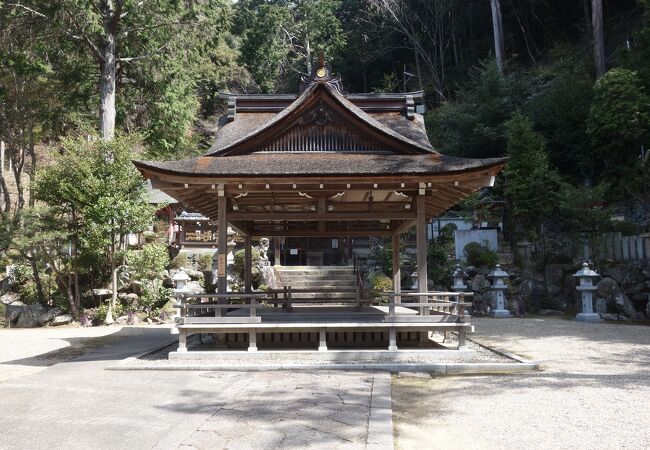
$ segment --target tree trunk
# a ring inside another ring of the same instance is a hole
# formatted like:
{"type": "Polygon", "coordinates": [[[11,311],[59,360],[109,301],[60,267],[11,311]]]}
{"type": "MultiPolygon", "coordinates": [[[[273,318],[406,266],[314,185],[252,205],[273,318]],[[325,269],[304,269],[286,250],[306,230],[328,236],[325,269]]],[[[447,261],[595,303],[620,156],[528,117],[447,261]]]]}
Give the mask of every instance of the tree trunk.
{"type": "Polygon", "coordinates": [[[500,4],[500,0],[491,0],[492,19],[494,40],[496,63],[500,72],[503,73],[504,63],[504,44],[503,31],[502,18],[500,4]]]}
{"type": "Polygon", "coordinates": [[[116,302],[117,298],[117,266],[115,258],[115,238],[114,233],[111,237],[111,253],[110,257],[111,265],[111,279],[112,295],[109,301],[108,308],[104,324],[110,324],[114,323],[113,312],[114,306],[116,302]]]}
{"type": "Polygon", "coordinates": [[[593,41],[594,63],[595,61],[596,77],[598,78],[602,77],[606,71],[605,47],[604,44],[603,17],[603,13],[602,0],[592,0],[592,19],[593,41]]]}
{"type": "Polygon", "coordinates": [[[105,140],[112,140],[115,132],[116,108],[116,45],[115,38],[117,18],[113,0],[102,0],[100,5],[103,21],[103,29],[104,33],[101,45],[101,55],[100,100],[99,119],[100,137],[105,140]]]}
{"type": "Polygon", "coordinates": [[[29,131],[29,144],[28,151],[30,158],[30,165],[28,174],[30,182],[29,187],[29,199],[28,203],[29,207],[33,207],[35,203],[33,188],[36,172],[36,165],[37,161],[36,159],[34,138],[33,129],[33,124],[30,124],[29,131]]]}
{"type": "Polygon", "coordinates": [[[36,259],[32,256],[28,257],[28,258],[32,271],[32,273],[37,292],[38,299],[40,303],[43,303],[45,299],[45,296],[43,287],[42,282],[36,261],[36,259]]]}

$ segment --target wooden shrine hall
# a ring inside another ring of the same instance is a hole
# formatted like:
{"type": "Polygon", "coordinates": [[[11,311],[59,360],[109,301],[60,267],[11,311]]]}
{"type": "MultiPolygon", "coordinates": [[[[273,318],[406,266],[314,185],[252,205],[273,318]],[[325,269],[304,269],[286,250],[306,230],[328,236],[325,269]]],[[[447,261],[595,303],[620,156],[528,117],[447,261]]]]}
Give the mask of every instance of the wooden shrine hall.
{"type": "Polygon", "coordinates": [[[204,156],[176,161],[134,161],[138,169],[154,186],[217,223],[220,231],[230,226],[245,238],[245,292],[227,292],[226,233],[218,233],[217,293],[198,296],[179,294],[177,306],[181,312],[175,327],[180,335],[179,353],[185,351],[188,334],[213,333],[231,347],[256,351],[258,343],[275,349],[284,338],[323,350],[333,346],[365,342],[395,351],[411,342],[425,342],[429,331],[456,330],[462,338],[469,326],[464,317],[462,296],[452,293],[427,293],[426,223],[484,186],[490,186],[505,163],[504,159],[468,159],[446,156],[435,151],[427,138],[422,115],[416,112],[416,105],[422,102],[422,93],[348,94],[342,88],[340,78],[331,75],[329,69],[320,63],[303,82],[300,95],[226,95],[229,111],[220,121],[213,145],[204,156]],[[400,289],[399,245],[393,245],[394,292],[378,297],[358,292],[355,304],[337,305],[295,299],[290,286],[253,294],[251,287],[251,239],[265,237],[349,237],[387,236],[399,243],[399,236],[414,226],[416,230],[418,292],[406,294],[400,289]]]}

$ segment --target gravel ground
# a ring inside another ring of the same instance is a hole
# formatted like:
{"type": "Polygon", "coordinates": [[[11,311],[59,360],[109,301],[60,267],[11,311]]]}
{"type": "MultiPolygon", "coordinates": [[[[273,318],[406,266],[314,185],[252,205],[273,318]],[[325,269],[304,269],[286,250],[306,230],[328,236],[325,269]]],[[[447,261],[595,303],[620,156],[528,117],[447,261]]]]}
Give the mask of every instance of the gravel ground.
{"type": "Polygon", "coordinates": [[[0,329],[0,382],[41,371],[55,364],[73,359],[86,353],[89,349],[108,345],[116,339],[125,336],[137,335],[142,333],[142,328],[138,327],[107,326],[86,328],[74,325],[69,326],[37,328],[29,329],[0,329]]]}
{"type": "Polygon", "coordinates": [[[586,449],[617,448],[650,449],[650,406],[650,327],[607,323],[589,324],[555,318],[499,319],[473,319],[477,332],[472,338],[489,345],[507,350],[542,363],[543,372],[504,376],[446,376],[429,379],[396,377],[393,381],[393,412],[397,447],[402,449],[441,448],[484,448],[488,449],[557,448],[586,449]]]}

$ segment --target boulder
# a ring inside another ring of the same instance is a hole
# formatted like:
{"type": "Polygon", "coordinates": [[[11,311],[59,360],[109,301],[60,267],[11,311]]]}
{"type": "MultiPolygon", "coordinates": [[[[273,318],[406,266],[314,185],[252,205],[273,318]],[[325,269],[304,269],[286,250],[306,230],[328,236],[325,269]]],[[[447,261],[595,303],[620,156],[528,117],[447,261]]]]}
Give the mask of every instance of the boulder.
{"type": "Polygon", "coordinates": [[[474,266],[467,266],[464,270],[468,277],[471,277],[469,278],[476,276],[478,273],[478,269],[474,266]]]}
{"type": "Polygon", "coordinates": [[[73,318],[72,315],[68,314],[64,314],[56,316],[49,323],[50,326],[56,326],[69,324],[73,322],[73,318]]]}
{"type": "Polygon", "coordinates": [[[538,311],[543,303],[546,301],[547,295],[545,287],[543,282],[533,278],[526,278],[518,287],[519,292],[527,303],[529,311],[538,311]]]}
{"type": "Polygon", "coordinates": [[[16,324],[16,327],[21,328],[30,328],[37,327],[41,325],[40,320],[41,316],[46,313],[46,309],[40,304],[35,304],[31,305],[27,305],[23,307],[16,324]]]}
{"type": "Polygon", "coordinates": [[[476,293],[480,293],[489,290],[491,286],[491,284],[485,275],[476,275],[471,282],[471,290],[476,293]]]}
{"type": "Polygon", "coordinates": [[[122,325],[134,325],[140,322],[139,318],[134,314],[131,315],[125,315],[118,317],[115,321],[117,324],[122,325]]]}
{"type": "Polygon", "coordinates": [[[15,304],[5,305],[5,322],[9,325],[13,324],[19,317],[25,305],[21,304],[19,305],[15,304]]]}
{"type": "Polygon", "coordinates": [[[139,299],[139,298],[138,294],[133,293],[129,293],[128,295],[127,293],[124,300],[129,303],[136,303],[139,299]]]}
{"type": "Polygon", "coordinates": [[[603,314],[607,313],[607,300],[605,299],[600,298],[596,298],[595,302],[594,307],[596,313],[603,314]]]}
{"type": "Polygon", "coordinates": [[[193,280],[195,281],[202,280],[204,279],[204,275],[202,271],[194,270],[196,269],[188,268],[190,269],[185,269],[185,273],[193,280]]]}
{"type": "Polygon", "coordinates": [[[645,313],[646,319],[650,319],[650,301],[646,304],[645,313]]]}
{"type": "Polygon", "coordinates": [[[205,293],[205,292],[204,288],[200,285],[198,281],[189,281],[185,287],[183,291],[184,293],[193,294],[200,294],[205,293]]]}
{"type": "Polygon", "coordinates": [[[44,325],[49,322],[57,316],[61,314],[62,312],[59,307],[55,307],[48,310],[43,314],[39,317],[39,321],[40,325],[44,325]]]}
{"type": "Polygon", "coordinates": [[[636,311],[632,303],[622,290],[618,283],[613,278],[605,277],[598,284],[596,294],[597,298],[601,298],[606,300],[609,309],[625,314],[628,317],[636,317],[636,311]]]}
{"type": "Polygon", "coordinates": [[[6,305],[14,304],[20,300],[20,295],[14,292],[10,292],[0,296],[0,302],[6,305]]]}
{"type": "Polygon", "coordinates": [[[111,289],[93,289],[91,294],[95,297],[102,299],[103,298],[109,298],[111,297],[113,293],[111,289]]]}
{"type": "Polygon", "coordinates": [[[138,295],[142,295],[143,293],[143,286],[141,282],[134,280],[130,282],[130,288],[132,292],[138,295]]]}

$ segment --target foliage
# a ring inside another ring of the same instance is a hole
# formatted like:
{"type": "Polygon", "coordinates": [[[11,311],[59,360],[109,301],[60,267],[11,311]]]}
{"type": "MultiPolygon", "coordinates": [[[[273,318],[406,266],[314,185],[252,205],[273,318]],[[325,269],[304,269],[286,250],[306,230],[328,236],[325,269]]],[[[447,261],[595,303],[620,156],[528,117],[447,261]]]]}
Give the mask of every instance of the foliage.
{"type": "Polygon", "coordinates": [[[427,259],[428,277],[436,285],[440,285],[447,286],[451,285],[452,275],[455,267],[454,250],[455,237],[454,234],[455,227],[451,224],[443,227],[438,237],[434,238],[428,243],[427,254],[427,259]]]}
{"type": "Polygon", "coordinates": [[[181,252],[172,259],[170,263],[170,268],[175,269],[188,268],[188,263],[189,263],[187,255],[187,253],[181,252]]]}
{"type": "Polygon", "coordinates": [[[444,153],[468,157],[487,157],[502,156],[506,145],[506,123],[526,94],[515,75],[501,75],[493,61],[483,61],[470,71],[469,80],[457,93],[455,101],[444,103],[426,116],[426,123],[430,139],[434,146],[444,149],[444,153]]]}
{"type": "Polygon", "coordinates": [[[375,272],[370,275],[369,280],[371,286],[373,291],[385,292],[393,290],[393,280],[389,277],[379,272],[375,272]]]}
{"type": "Polygon", "coordinates": [[[310,72],[312,63],[320,53],[331,59],[340,49],[346,40],[337,13],[341,4],[340,0],[275,0],[271,1],[253,0],[238,1],[237,10],[236,31],[242,35],[240,60],[252,75],[262,92],[273,92],[288,88],[295,90],[300,74],[310,72]]]}
{"type": "Polygon", "coordinates": [[[198,258],[198,264],[199,270],[206,271],[212,270],[213,264],[213,258],[212,254],[208,253],[202,253],[198,258]]]}
{"type": "Polygon", "coordinates": [[[650,136],[650,98],[637,73],[626,69],[619,68],[608,71],[594,86],[594,96],[587,121],[587,131],[593,147],[592,159],[595,172],[600,174],[600,179],[611,183],[610,193],[624,195],[630,190],[637,190],[636,182],[639,177],[632,175],[633,168],[639,156],[641,144],[647,143],[650,136]]]}
{"type": "Polygon", "coordinates": [[[130,250],[127,255],[126,259],[133,271],[133,275],[137,280],[148,279],[151,280],[161,278],[162,274],[169,263],[169,257],[167,248],[164,244],[148,243],[143,245],[141,249],[135,250],[130,250]]]}
{"type": "Polygon", "coordinates": [[[549,220],[553,215],[558,203],[558,194],[560,183],[558,174],[550,165],[544,138],[534,130],[532,121],[518,112],[511,120],[506,123],[507,145],[509,160],[505,172],[505,196],[509,203],[511,216],[521,233],[528,234],[537,232],[544,221],[549,220]]]}
{"type": "Polygon", "coordinates": [[[497,263],[497,254],[488,248],[488,247],[475,242],[470,242],[464,247],[463,251],[466,258],[467,258],[468,264],[479,267],[483,266],[490,267],[494,267],[497,263]]]}
{"type": "MultiPolygon", "coordinates": [[[[261,273],[259,269],[260,257],[260,253],[257,248],[253,248],[251,253],[252,259],[251,282],[254,287],[259,285],[261,281],[261,273]]],[[[240,280],[244,280],[245,270],[245,250],[241,249],[234,253],[233,270],[240,280]]]]}

